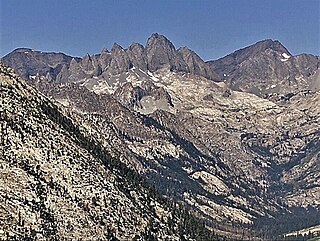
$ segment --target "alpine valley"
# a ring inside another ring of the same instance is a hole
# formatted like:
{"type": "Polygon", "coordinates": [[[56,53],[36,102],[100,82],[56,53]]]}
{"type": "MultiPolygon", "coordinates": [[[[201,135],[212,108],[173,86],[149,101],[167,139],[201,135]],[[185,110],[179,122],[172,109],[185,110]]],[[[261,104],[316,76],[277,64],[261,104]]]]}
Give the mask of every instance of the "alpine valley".
{"type": "Polygon", "coordinates": [[[152,33],[145,46],[135,43],[125,49],[115,43],[110,50],[104,49],[98,54],[74,57],[61,53],[48,53],[25,48],[16,49],[1,59],[1,97],[0,121],[1,125],[0,192],[0,240],[205,240],[305,240],[319,235],[320,209],[320,57],[309,54],[292,55],[279,41],[263,40],[219,59],[205,62],[193,51],[186,47],[177,48],[164,36],[152,33]],[[297,230],[308,230],[301,235],[297,230]]]}

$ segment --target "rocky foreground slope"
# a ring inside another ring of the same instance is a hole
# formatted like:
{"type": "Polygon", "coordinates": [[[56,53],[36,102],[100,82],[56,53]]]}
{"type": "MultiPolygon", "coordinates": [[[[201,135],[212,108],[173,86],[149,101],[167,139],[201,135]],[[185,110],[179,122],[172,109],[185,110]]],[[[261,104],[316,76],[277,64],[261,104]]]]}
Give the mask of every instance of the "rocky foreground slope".
{"type": "Polygon", "coordinates": [[[215,236],[201,225],[186,211],[179,206],[159,196],[134,169],[129,168],[110,154],[90,132],[90,128],[84,126],[82,117],[75,115],[71,116],[27,84],[10,69],[1,63],[0,68],[1,105],[0,114],[1,131],[0,136],[1,147],[0,170],[0,240],[216,240],[215,236]]]}

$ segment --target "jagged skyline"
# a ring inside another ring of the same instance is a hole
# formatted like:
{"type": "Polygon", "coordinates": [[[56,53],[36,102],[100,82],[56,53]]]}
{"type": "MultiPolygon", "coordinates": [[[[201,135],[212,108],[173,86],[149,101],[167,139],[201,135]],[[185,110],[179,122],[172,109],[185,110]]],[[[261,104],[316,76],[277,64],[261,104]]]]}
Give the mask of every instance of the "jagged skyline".
{"type": "Polygon", "coordinates": [[[158,32],[168,37],[177,46],[187,46],[199,54],[204,60],[217,59],[236,49],[244,47],[260,40],[269,38],[281,40],[294,54],[305,53],[319,54],[319,1],[312,1],[231,1],[192,1],[184,2],[180,1],[136,2],[122,1],[121,3],[100,1],[90,2],[69,1],[67,2],[33,1],[26,4],[14,0],[9,2],[1,1],[1,44],[0,55],[3,56],[14,49],[20,47],[28,47],[45,51],[60,51],[75,56],[83,56],[87,51],[91,54],[100,52],[103,47],[110,49],[115,41],[125,48],[133,42],[145,43],[145,39],[153,33],[158,32]],[[12,7],[16,11],[11,11],[12,7]]]}

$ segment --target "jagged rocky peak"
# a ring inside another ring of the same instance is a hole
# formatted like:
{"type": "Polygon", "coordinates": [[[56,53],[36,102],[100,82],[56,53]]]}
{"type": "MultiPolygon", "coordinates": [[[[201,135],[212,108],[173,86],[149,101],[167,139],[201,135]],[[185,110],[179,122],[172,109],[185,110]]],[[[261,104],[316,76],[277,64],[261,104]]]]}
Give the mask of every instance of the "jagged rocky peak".
{"type": "Polygon", "coordinates": [[[271,50],[271,52],[276,52],[279,54],[279,57],[284,57],[288,58],[292,56],[290,52],[277,40],[268,39],[266,40],[259,41],[254,44],[236,51],[231,54],[226,56],[227,57],[233,57],[235,62],[239,63],[247,59],[256,55],[264,54],[267,53],[271,53],[267,50],[271,50]]]}
{"type": "Polygon", "coordinates": [[[101,53],[101,54],[104,53],[110,53],[107,48],[102,48],[101,53]]]}
{"type": "Polygon", "coordinates": [[[132,43],[126,51],[130,58],[134,67],[138,68],[145,71],[147,70],[147,57],[146,52],[144,46],[138,43],[132,43]]]}
{"type": "Polygon", "coordinates": [[[107,48],[102,48],[102,49],[99,55],[97,56],[101,58],[99,59],[106,58],[108,55],[109,59],[111,54],[110,52],[107,48]]]}
{"type": "Polygon", "coordinates": [[[68,81],[69,74],[68,67],[66,64],[64,64],[61,69],[59,73],[56,77],[56,82],[59,83],[64,83],[68,81]]]}
{"type": "MultiPolygon", "coordinates": [[[[183,47],[180,47],[177,51],[182,54],[185,55],[194,55],[195,53],[195,55],[197,54],[186,46],[183,47]]],[[[200,58],[199,55],[198,57],[200,58]]]]}
{"type": "Polygon", "coordinates": [[[72,58],[72,59],[69,66],[68,71],[69,75],[68,77],[68,81],[74,82],[78,82],[80,80],[84,79],[86,77],[86,73],[85,72],[82,68],[81,65],[81,61],[78,62],[75,58],[72,58]]]}
{"type": "Polygon", "coordinates": [[[99,63],[100,65],[102,70],[103,70],[110,64],[111,58],[111,53],[105,48],[104,47],[101,51],[100,55],[99,56],[99,63]]]}
{"type": "Polygon", "coordinates": [[[148,38],[146,48],[147,46],[147,48],[151,46],[151,47],[155,46],[159,47],[160,46],[164,47],[165,49],[169,49],[173,51],[175,51],[175,47],[174,46],[170,41],[170,40],[163,35],[156,33],[154,33],[148,38]]]}
{"type": "Polygon", "coordinates": [[[195,52],[190,49],[186,47],[182,47],[177,50],[180,55],[181,55],[183,59],[186,63],[188,66],[191,73],[197,71],[198,71],[199,66],[200,62],[201,64],[205,62],[195,53],[195,52]]]}
{"type": "Polygon", "coordinates": [[[187,66],[181,57],[177,55],[177,52],[173,44],[164,36],[157,33],[154,33],[148,38],[146,46],[147,57],[148,65],[148,69],[152,72],[162,68],[170,68],[171,70],[184,71],[188,72],[188,68],[187,66]]]}
{"type": "Polygon", "coordinates": [[[111,60],[110,64],[108,68],[108,72],[113,75],[120,74],[120,73],[128,71],[132,66],[132,64],[128,55],[126,52],[119,44],[115,43],[114,44],[111,50],[111,60]]]}
{"type": "Polygon", "coordinates": [[[71,58],[73,59],[70,61],[69,69],[72,73],[72,71],[76,71],[81,70],[80,64],[77,62],[75,58],[71,58]]]}
{"type": "Polygon", "coordinates": [[[252,46],[248,46],[250,47],[248,48],[255,49],[256,52],[263,51],[267,49],[271,49],[275,51],[283,53],[284,52],[291,55],[289,52],[281,42],[277,40],[267,39],[265,40],[259,41],[253,45],[252,46]]]}
{"type": "Polygon", "coordinates": [[[184,61],[187,65],[190,73],[198,75],[203,76],[209,79],[218,80],[219,78],[217,74],[212,71],[208,65],[193,51],[187,47],[182,47],[177,50],[178,52],[181,56],[184,61]]]}
{"type": "Polygon", "coordinates": [[[88,62],[86,61],[92,61],[92,59],[89,53],[86,53],[82,58],[82,62],[84,61],[88,62]]]}
{"type": "Polygon", "coordinates": [[[128,49],[134,52],[138,51],[139,52],[143,52],[144,50],[144,46],[142,44],[138,43],[132,43],[129,47],[128,49]]]}
{"type": "Polygon", "coordinates": [[[123,49],[123,47],[117,43],[115,42],[112,47],[111,50],[111,54],[116,52],[124,50],[123,49]]]}
{"type": "Polygon", "coordinates": [[[93,60],[91,56],[90,56],[88,52],[82,59],[81,62],[81,66],[82,66],[84,70],[88,71],[92,71],[94,69],[93,60]]]}
{"type": "Polygon", "coordinates": [[[173,44],[164,36],[157,33],[155,33],[150,36],[147,41],[146,47],[148,64],[148,68],[150,71],[154,71],[160,68],[166,66],[164,65],[170,66],[170,61],[174,58],[175,54],[175,48],[173,44]]]}
{"type": "Polygon", "coordinates": [[[106,49],[103,49],[100,54],[92,55],[87,54],[82,58],[75,58],[72,62],[73,57],[62,54],[42,52],[24,48],[18,49],[3,57],[4,61],[10,66],[14,67],[25,79],[30,79],[30,76],[35,76],[38,74],[45,77],[49,72],[53,81],[57,80],[61,81],[61,76],[66,74],[64,64],[68,69],[68,73],[73,76],[67,76],[64,80],[77,82],[92,78],[92,76],[97,77],[101,75],[104,78],[108,79],[115,75],[121,74],[126,72],[134,67],[140,70],[153,72],[166,67],[172,71],[192,72],[193,74],[202,75],[207,78],[215,79],[212,72],[201,59],[201,58],[194,53],[194,57],[189,60],[188,58],[184,59],[185,55],[179,53],[171,42],[165,36],[155,33],[150,36],[145,47],[138,43],[134,43],[126,49],[122,48],[119,44],[115,43],[110,52],[106,49]]]}
{"type": "Polygon", "coordinates": [[[75,58],[72,62],[72,57],[59,53],[48,53],[37,51],[27,48],[20,48],[2,58],[4,62],[15,69],[24,79],[31,79],[38,75],[43,78],[50,74],[52,81],[87,82],[89,87],[98,85],[97,79],[112,82],[120,80],[131,69],[141,70],[145,72],[154,72],[161,69],[167,69],[171,71],[189,73],[217,81],[225,81],[233,90],[241,90],[263,96],[275,93],[285,94],[291,92],[295,92],[301,89],[314,88],[316,80],[315,73],[318,69],[319,57],[306,54],[294,56],[277,40],[267,39],[236,51],[224,57],[217,60],[205,62],[193,51],[186,47],[176,49],[174,45],[164,36],[154,32],[148,39],[145,47],[138,43],[134,43],[125,49],[115,42],[110,52],[104,48],[99,55],[86,55],[82,58],[75,58]]]}

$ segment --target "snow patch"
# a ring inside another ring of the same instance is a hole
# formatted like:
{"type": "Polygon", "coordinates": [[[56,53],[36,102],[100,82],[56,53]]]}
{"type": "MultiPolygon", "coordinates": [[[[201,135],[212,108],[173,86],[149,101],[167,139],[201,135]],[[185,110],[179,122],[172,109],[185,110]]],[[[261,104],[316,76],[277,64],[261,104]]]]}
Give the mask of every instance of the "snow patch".
{"type": "Polygon", "coordinates": [[[279,59],[283,62],[286,62],[291,56],[286,53],[282,53],[281,57],[282,55],[283,58],[279,59]]]}
{"type": "Polygon", "coordinates": [[[292,57],[287,54],[286,53],[282,53],[282,56],[286,59],[290,59],[288,58],[292,57]]]}

